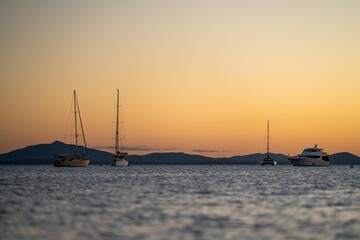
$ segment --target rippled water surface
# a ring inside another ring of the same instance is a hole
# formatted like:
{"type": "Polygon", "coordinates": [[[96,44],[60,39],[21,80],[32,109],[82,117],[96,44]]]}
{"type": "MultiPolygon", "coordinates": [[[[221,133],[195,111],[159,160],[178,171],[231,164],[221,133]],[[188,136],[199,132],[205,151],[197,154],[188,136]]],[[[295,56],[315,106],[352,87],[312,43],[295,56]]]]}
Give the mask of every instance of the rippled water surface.
{"type": "Polygon", "coordinates": [[[347,166],[316,167],[270,166],[168,166],[132,166],[126,168],[118,168],[107,166],[90,166],[86,168],[54,168],[50,166],[0,166],[0,239],[270,239],[360,239],[360,165],[351,169],[347,166]]]}

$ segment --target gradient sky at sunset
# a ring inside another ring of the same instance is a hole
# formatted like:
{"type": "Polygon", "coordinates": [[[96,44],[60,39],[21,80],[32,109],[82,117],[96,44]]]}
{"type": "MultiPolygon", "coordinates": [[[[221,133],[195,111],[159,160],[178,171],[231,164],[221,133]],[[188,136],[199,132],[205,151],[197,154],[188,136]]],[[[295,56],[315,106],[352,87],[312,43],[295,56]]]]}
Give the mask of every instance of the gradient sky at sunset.
{"type": "Polygon", "coordinates": [[[113,145],[116,88],[120,89],[123,116],[125,124],[125,142],[130,154],[144,154],[150,152],[171,151],[216,156],[241,155],[265,151],[266,120],[270,120],[272,151],[293,155],[316,143],[330,153],[348,151],[360,156],[360,0],[315,0],[309,1],[275,0],[240,0],[124,1],[36,1],[2,1],[0,8],[0,153],[35,144],[63,141],[68,118],[73,90],[77,90],[88,146],[102,148],[113,145]]]}

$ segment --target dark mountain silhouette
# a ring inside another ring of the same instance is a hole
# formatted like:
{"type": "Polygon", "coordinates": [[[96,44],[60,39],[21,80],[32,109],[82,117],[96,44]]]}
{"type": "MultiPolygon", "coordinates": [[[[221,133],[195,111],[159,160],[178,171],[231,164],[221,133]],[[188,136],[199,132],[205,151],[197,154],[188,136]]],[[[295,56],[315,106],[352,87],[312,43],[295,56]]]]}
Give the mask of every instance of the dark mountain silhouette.
{"type": "Polygon", "coordinates": [[[180,152],[178,153],[153,153],[146,155],[137,155],[129,156],[129,163],[132,164],[227,164],[227,158],[215,158],[207,157],[199,155],[191,155],[180,152]]]}
{"type": "MultiPolygon", "coordinates": [[[[230,159],[235,160],[239,162],[241,162],[241,164],[259,164],[261,160],[262,160],[266,157],[266,153],[263,154],[259,153],[255,153],[257,154],[253,154],[241,156],[235,156],[230,158],[230,159]]],[[[276,160],[278,165],[287,165],[291,164],[286,155],[280,154],[276,154],[270,153],[270,156],[274,159],[276,160]]]]}
{"type": "MultiPolygon", "coordinates": [[[[183,153],[154,153],[146,155],[134,155],[129,158],[130,163],[137,164],[223,164],[221,165],[230,164],[243,164],[258,165],[263,158],[265,158],[266,154],[256,154],[241,156],[236,156],[228,158],[215,158],[207,157],[199,155],[192,155],[183,153]]],[[[271,156],[277,160],[279,164],[290,164],[285,155],[279,154],[271,154],[271,156]]]]}
{"type": "MultiPolygon", "coordinates": [[[[261,154],[259,153],[241,156],[235,156],[228,158],[214,158],[198,155],[193,155],[179,152],[181,153],[155,153],[144,155],[129,155],[129,164],[235,164],[258,165],[261,160],[266,157],[266,154],[261,154]]],[[[57,141],[50,144],[41,144],[30,146],[3,154],[0,154],[0,165],[9,164],[21,165],[30,164],[53,164],[53,155],[59,153],[69,153],[74,151],[75,145],[67,144],[57,141]]],[[[112,153],[89,148],[88,153],[91,158],[90,165],[103,165],[110,164],[113,155],[112,153]]],[[[331,164],[335,165],[339,164],[352,165],[360,164],[360,157],[349,153],[344,152],[330,155],[331,164]]],[[[270,154],[277,161],[279,165],[289,165],[290,161],[287,160],[287,156],[282,154],[270,154]]],[[[85,147],[79,146],[80,154],[85,153],[85,147]]]]}
{"type": "MultiPolygon", "coordinates": [[[[0,164],[53,164],[53,155],[60,153],[70,153],[75,151],[75,145],[70,144],[66,144],[59,141],[56,141],[50,144],[42,144],[30,146],[3,154],[0,154],[0,164]]],[[[88,153],[92,160],[91,163],[104,164],[109,164],[111,160],[113,155],[110,153],[93,149],[88,149],[88,153]]],[[[86,152],[83,146],[78,147],[80,154],[85,154],[86,152]]]]}
{"type": "Polygon", "coordinates": [[[359,165],[360,163],[360,157],[357,156],[353,154],[346,152],[342,152],[340,153],[332,154],[330,157],[331,164],[334,165],[359,165]]]}

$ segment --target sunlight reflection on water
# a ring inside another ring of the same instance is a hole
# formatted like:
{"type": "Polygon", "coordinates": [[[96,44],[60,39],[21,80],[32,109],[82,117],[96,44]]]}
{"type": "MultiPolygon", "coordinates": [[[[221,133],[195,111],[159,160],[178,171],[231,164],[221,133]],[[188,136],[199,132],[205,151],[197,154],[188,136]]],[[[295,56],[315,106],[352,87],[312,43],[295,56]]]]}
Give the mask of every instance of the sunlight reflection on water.
{"type": "Polygon", "coordinates": [[[360,235],[360,167],[333,166],[324,168],[305,168],[289,166],[202,166],[138,166],[134,165],[127,168],[116,168],[108,166],[90,166],[86,168],[54,168],[50,166],[0,166],[0,237],[4,239],[175,239],[330,239],[358,239],[360,235]]]}

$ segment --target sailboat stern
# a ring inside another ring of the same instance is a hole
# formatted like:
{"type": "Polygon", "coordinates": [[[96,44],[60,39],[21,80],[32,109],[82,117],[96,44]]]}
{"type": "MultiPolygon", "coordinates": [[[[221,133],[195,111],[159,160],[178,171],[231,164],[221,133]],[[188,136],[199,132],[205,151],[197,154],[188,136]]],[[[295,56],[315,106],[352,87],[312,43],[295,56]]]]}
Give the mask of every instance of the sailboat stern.
{"type": "Polygon", "coordinates": [[[275,161],[274,159],[270,157],[267,157],[263,159],[260,163],[262,165],[273,165],[273,166],[277,165],[276,159],[275,161]]]}
{"type": "Polygon", "coordinates": [[[129,165],[129,163],[126,156],[118,155],[113,157],[115,158],[112,160],[112,164],[110,165],[115,166],[125,167],[129,165]]]}
{"type": "Polygon", "coordinates": [[[89,164],[90,160],[89,158],[84,156],[80,157],[75,156],[73,157],[69,157],[63,154],[60,154],[55,156],[54,165],[54,167],[87,167],[89,164]]]}

